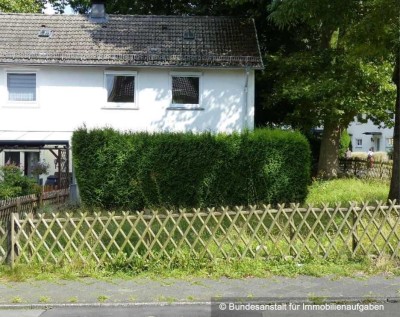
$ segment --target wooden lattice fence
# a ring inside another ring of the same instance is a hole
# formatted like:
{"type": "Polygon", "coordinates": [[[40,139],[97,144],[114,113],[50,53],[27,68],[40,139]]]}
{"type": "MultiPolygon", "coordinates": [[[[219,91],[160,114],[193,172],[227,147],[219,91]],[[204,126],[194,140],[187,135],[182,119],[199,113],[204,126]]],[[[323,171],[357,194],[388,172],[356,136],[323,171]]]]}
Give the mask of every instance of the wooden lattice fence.
{"type": "MultiPolygon", "coordinates": [[[[49,192],[45,192],[40,195],[34,195],[36,194],[12,198],[4,200],[0,200],[0,264],[6,261],[11,261],[10,257],[12,253],[11,250],[12,240],[12,232],[17,226],[17,224],[11,225],[12,217],[15,219],[22,219],[26,218],[33,219],[34,215],[41,207],[64,204],[68,201],[69,195],[69,189],[63,189],[49,192]]],[[[17,248],[15,251],[18,252],[17,248]]]]}
{"type": "Polygon", "coordinates": [[[350,159],[339,159],[339,168],[341,172],[345,175],[363,178],[390,179],[392,174],[392,163],[376,161],[371,164],[371,163],[366,160],[364,160],[357,158],[350,159]]]}
{"type": "Polygon", "coordinates": [[[247,257],[273,259],[289,256],[298,259],[313,257],[352,257],[372,255],[400,258],[400,206],[394,204],[386,205],[380,203],[376,206],[358,206],[354,204],[344,207],[302,208],[298,205],[284,206],[275,209],[268,206],[230,209],[229,208],[173,212],[107,213],[65,213],[39,214],[35,217],[20,219],[13,214],[12,250],[12,263],[69,263],[77,261],[99,265],[116,261],[130,263],[138,259],[145,261],[162,260],[173,264],[185,255],[193,259],[243,258],[247,257]]]}

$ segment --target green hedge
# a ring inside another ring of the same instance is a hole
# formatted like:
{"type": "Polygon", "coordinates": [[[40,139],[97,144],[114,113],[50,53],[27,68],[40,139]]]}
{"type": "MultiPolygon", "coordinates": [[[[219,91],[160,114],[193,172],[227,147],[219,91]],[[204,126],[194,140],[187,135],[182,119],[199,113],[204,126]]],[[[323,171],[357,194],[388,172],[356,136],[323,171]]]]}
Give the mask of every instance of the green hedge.
{"type": "Polygon", "coordinates": [[[230,135],[205,133],[200,134],[184,133],[123,133],[110,129],[97,129],[89,131],[83,128],[74,132],[72,143],[75,171],[83,203],[87,205],[108,208],[121,208],[137,210],[158,207],[174,208],[179,207],[199,207],[243,205],[266,203],[302,202],[306,199],[310,168],[310,151],[308,143],[302,135],[296,132],[262,129],[251,132],[230,135]]]}

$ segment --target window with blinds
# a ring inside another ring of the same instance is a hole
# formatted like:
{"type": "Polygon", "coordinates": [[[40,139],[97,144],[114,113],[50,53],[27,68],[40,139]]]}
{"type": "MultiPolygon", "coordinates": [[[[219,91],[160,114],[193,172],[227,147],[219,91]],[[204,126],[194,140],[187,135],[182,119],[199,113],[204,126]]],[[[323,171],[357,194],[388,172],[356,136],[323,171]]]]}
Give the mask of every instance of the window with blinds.
{"type": "Polygon", "coordinates": [[[8,100],[11,101],[27,101],[31,102],[36,101],[36,73],[8,73],[7,76],[8,100]]]}

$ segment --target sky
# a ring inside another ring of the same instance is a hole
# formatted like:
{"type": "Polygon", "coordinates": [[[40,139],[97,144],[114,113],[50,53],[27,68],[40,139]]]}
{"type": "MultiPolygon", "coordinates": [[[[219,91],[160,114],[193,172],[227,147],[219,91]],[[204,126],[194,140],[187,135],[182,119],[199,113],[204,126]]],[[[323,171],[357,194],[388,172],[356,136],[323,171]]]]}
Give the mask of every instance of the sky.
{"type": "MultiPolygon", "coordinates": [[[[46,14],[54,14],[56,13],[50,4],[47,2],[45,5],[45,9],[42,11],[46,14]]],[[[64,15],[65,14],[75,14],[71,7],[69,5],[65,7],[64,15]]]]}

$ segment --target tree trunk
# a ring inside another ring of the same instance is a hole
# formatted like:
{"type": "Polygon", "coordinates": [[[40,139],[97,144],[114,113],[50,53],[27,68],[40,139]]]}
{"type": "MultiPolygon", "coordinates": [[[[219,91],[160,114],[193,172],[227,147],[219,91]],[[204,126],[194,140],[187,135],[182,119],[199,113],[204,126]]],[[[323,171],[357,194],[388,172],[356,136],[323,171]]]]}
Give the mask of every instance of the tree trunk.
{"type": "Polygon", "coordinates": [[[397,85],[396,93],[395,116],[395,121],[393,139],[393,165],[392,174],[388,199],[395,200],[399,203],[400,201],[400,64],[400,52],[396,57],[396,62],[394,71],[393,76],[393,82],[397,85]]]}
{"type": "Polygon", "coordinates": [[[338,123],[334,122],[325,122],[324,127],[321,144],[319,160],[318,165],[318,177],[325,178],[332,178],[337,177],[338,170],[339,164],[338,165],[339,145],[340,139],[341,129],[338,123]]]}

